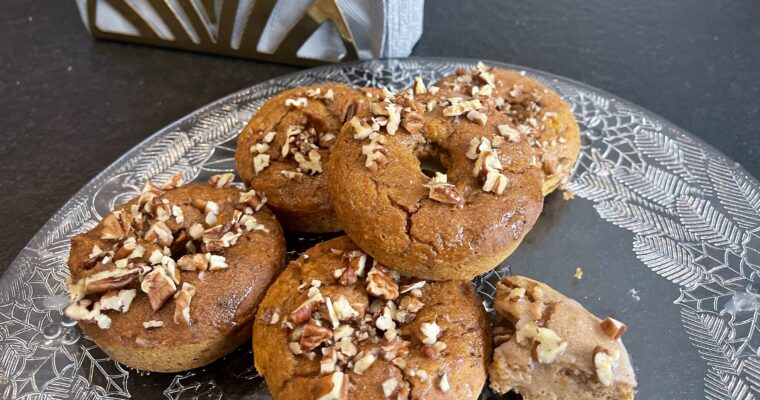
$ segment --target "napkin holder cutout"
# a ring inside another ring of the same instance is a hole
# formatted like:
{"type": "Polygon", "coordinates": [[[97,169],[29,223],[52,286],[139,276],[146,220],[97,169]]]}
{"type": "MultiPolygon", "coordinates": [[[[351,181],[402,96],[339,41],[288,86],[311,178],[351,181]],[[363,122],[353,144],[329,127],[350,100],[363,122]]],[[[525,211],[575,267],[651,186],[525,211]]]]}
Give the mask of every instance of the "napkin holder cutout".
{"type": "Polygon", "coordinates": [[[293,27],[288,32],[272,52],[259,51],[262,36],[278,0],[78,0],[78,5],[86,26],[94,37],[99,38],[160,46],[268,61],[307,66],[319,65],[331,62],[340,62],[358,59],[358,51],[348,23],[336,0],[314,0],[293,27]],[[336,49],[323,49],[330,55],[320,58],[299,56],[299,49],[325,24],[332,24],[340,39],[336,49]]]}

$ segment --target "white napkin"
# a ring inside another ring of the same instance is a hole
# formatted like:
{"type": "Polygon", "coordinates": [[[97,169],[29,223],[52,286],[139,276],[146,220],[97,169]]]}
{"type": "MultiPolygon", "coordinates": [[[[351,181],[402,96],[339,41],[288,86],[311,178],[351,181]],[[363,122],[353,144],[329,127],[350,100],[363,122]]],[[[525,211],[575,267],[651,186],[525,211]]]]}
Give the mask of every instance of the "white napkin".
{"type": "MultiPolygon", "coordinates": [[[[337,0],[347,20],[362,59],[400,57],[408,56],[421,35],[424,6],[424,0],[337,0]]],[[[257,47],[258,52],[272,53],[309,7],[311,0],[279,0],[273,10],[257,47]]],[[[336,62],[344,55],[346,50],[334,25],[328,22],[324,24],[308,39],[297,53],[299,57],[336,62]]],[[[128,21],[109,5],[107,0],[98,0],[95,20],[98,28],[104,31],[136,36],[137,32],[128,21]]],[[[174,40],[173,36],[166,25],[159,17],[151,5],[151,1],[167,1],[174,4],[177,0],[125,0],[163,40],[174,40]]],[[[239,0],[237,18],[247,18],[256,0],[239,0]]],[[[75,0],[86,25],[86,0],[75,0]]],[[[214,10],[220,10],[222,0],[215,0],[214,10]]],[[[233,37],[232,43],[226,44],[234,48],[239,38],[233,37]]],[[[195,42],[196,37],[195,32],[187,32],[195,42]]],[[[210,31],[215,31],[218,26],[208,26],[210,31]]],[[[188,19],[186,15],[179,15],[182,20],[188,19]]],[[[197,11],[203,7],[194,7],[197,11]]]]}

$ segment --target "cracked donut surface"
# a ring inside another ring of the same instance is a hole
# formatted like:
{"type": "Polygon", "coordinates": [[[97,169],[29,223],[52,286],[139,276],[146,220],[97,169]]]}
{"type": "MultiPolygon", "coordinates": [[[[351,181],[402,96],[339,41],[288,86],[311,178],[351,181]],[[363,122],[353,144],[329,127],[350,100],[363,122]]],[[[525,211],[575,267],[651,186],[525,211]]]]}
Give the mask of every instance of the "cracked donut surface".
{"type": "Polygon", "coordinates": [[[270,206],[285,229],[306,232],[333,232],[342,230],[332,207],[323,166],[329,161],[332,146],[343,123],[368,103],[375,89],[356,89],[336,83],[328,83],[290,89],[278,94],[263,104],[240,135],[236,152],[236,167],[246,186],[264,192],[268,198],[270,206]]]}
{"type": "Polygon", "coordinates": [[[416,399],[423,398],[452,399],[476,399],[485,383],[485,367],[490,353],[489,324],[480,299],[472,286],[466,282],[429,282],[401,276],[368,257],[345,235],[314,246],[287,267],[270,288],[257,314],[253,329],[253,345],[256,370],[264,377],[274,399],[416,399]]]}
{"type": "Polygon", "coordinates": [[[494,267],[511,254],[534,224],[543,206],[540,168],[532,162],[532,152],[526,136],[508,138],[502,133],[511,126],[508,117],[494,111],[494,106],[488,98],[466,96],[446,90],[415,85],[415,89],[398,94],[383,92],[381,98],[344,125],[334,147],[328,169],[329,184],[335,210],[346,233],[366,252],[402,273],[430,280],[469,279],[494,267]]]}
{"type": "Polygon", "coordinates": [[[496,111],[507,116],[515,127],[513,134],[526,135],[535,154],[536,161],[541,167],[543,178],[542,192],[547,195],[568,181],[580,152],[580,130],[567,104],[557,94],[521,72],[486,66],[481,62],[473,69],[461,69],[437,82],[440,87],[469,95],[486,92],[496,103],[496,111]]]}
{"type": "Polygon", "coordinates": [[[181,180],[176,176],[162,188],[149,182],[138,198],[117,207],[92,229],[71,239],[69,291],[72,303],[66,310],[66,315],[78,321],[81,330],[112,358],[131,367],[146,371],[171,372],[182,371],[206,365],[233,350],[250,338],[252,321],[258,305],[270,284],[284,266],[285,244],[281,227],[260,196],[228,186],[234,175],[226,174],[211,178],[214,185],[190,184],[179,187],[181,180]]]}

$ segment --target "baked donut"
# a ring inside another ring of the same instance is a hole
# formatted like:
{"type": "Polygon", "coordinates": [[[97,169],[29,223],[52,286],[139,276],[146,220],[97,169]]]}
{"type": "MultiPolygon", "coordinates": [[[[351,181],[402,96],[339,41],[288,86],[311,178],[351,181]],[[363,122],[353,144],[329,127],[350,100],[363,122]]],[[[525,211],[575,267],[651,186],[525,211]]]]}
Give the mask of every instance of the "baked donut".
{"type": "Polygon", "coordinates": [[[330,156],[332,146],[343,123],[365,104],[373,94],[374,90],[354,89],[338,83],[331,83],[296,88],[285,91],[268,100],[256,113],[239,137],[236,154],[236,164],[238,172],[247,186],[263,193],[268,197],[270,206],[285,229],[304,232],[334,232],[342,230],[333,209],[323,169],[330,156]]]}
{"type": "Polygon", "coordinates": [[[592,400],[597,399],[620,400],[633,399],[636,380],[627,352],[620,338],[626,329],[625,325],[611,317],[601,320],[589,312],[581,305],[544,284],[528,278],[519,276],[508,276],[497,284],[494,308],[499,319],[494,328],[494,351],[493,360],[489,368],[490,387],[499,394],[512,390],[522,395],[524,400],[592,400]]]}
{"type": "Polygon", "coordinates": [[[72,301],[64,313],[78,322],[80,329],[114,360],[140,370],[160,372],[178,372],[206,365],[232,351],[250,338],[252,321],[258,305],[270,284],[284,266],[285,245],[282,229],[273,215],[264,205],[265,199],[253,191],[242,193],[236,188],[226,186],[234,179],[232,173],[211,177],[212,185],[192,184],[181,186],[181,177],[177,176],[161,188],[148,181],[138,198],[118,207],[91,230],[72,238],[69,261],[69,293],[72,301]]]}
{"type": "Polygon", "coordinates": [[[441,87],[483,99],[493,99],[497,110],[510,118],[516,129],[509,132],[509,135],[526,135],[535,152],[536,162],[541,165],[544,179],[542,192],[547,195],[569,180],[580,151],[580,131],[567,103],[562,100],[557,94],[520,72],[485,66],[482,62],[472,69],[460,69],[454,74],[446,77],[435,84],[441,87]]]}
{"type": "Polygon", "coordinates": [[[534,224],[543,207],[540,169],[531,163],[532,152],[526,138],[506,139],[499,132],[510,126],[509,118],[493,111],[478,100],[448,91],[431,87],[429,92],[419,79],[414,89],[395,95],[385,92],[383,101],[374,103],[344,126],[334,147],[328,170],[329,184],[335,210],[346,233],[367,253],[404,274],[430,280],[468,280],[493,268],[511,254],[534,224]]]}
{"type": "Polygon", "coordinates": [[[489,323],[481,301],[472,286],[466,282],[429,282],[403,277],[367,257],[348,237],[343,236],[316,245],[288,266],[272,285],[262,303],[254,323],[253,349],[256,369],[263,376],[274,399],[404,399],[408,398],[477,399],[485,382],[485,370],[490,349],[489,323]]]}

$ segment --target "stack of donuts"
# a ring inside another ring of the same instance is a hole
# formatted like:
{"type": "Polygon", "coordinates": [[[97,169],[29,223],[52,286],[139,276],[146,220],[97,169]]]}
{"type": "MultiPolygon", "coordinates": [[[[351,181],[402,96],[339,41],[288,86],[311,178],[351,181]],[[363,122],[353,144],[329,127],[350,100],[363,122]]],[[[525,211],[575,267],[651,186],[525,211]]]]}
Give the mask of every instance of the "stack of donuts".
{"type": "Polygon", "coordinates": [[[275,399],[475,399],[481,394],[490,372],[492,389],[500,394],[515,391],[527,399],[572,398],[632,399],[635,379],[620,337],[626,326],[613,319],[599,320],[578,304],[542,284],[523,277],[507,277],[497,286],[495,317],[490,318],[469,280],[496,267],[518,247],[541,213],[544,197],[569,180],[580,149],[579,129],[567,105],[558,95],[523,74],[479,64],[432,83],[416,79],[410,88],[395,93],[385,88],[354,88],[333,82],[287,90],[266,101],[239,136],[235,163],[246,190],[233,186],[234,174],[215,175],[205,184],[184,184],[179,174],[160,186],[148,181],[138,197],[109,213],[94,229],[73,238],[69,263],[71,304],[65,311],[111,358],[137,369],[161,372],[182,371],[210,364],[252,338],[255,366],[275,399]],[[285,231],[346,234],[318,244],[287,264],[285,231]],[[583,333],[572,325],[584,321],[583,333]]]}

